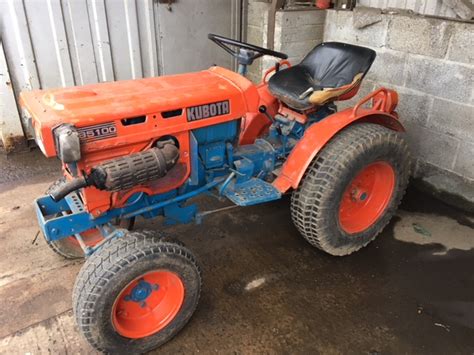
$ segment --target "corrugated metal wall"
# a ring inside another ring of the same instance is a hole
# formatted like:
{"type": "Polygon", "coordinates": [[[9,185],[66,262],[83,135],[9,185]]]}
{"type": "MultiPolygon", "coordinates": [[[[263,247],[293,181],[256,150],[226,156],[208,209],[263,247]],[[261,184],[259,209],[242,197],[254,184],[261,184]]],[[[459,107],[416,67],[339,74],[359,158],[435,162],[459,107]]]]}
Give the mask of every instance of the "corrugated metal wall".
{"type": "MultiPolygon", "coordinates": [[[[107,81],[156,76],[170,71],[163,69],[162,43],[163,31],[160,31],[160,18],[168,23],[173,23],[171,16],[183,16],[188,8],[196,8],[199,4],[201,17],[214,8],[218,11],[225,11],[224,21],[220,21],[219,26],[228,28],[222,34],[237,37],[240,32],[241,0],[180,0],[170,6],[182,6],[168,13],[168,5],[160,3],[156,0],[0,0],[0,33],[14,90],[17,98],[20,91],[42,88],[61,87],[107,81]]],[[[216,30],[213,19],[216,14],[210,13],[207,22],[212,30],[216,30]]],[[[12,117],[11,108],[8,118],[1,112],[4,121],[18,120],[18,117],[12,117]]],[[[186,23],[175,23],[176,31],[193,21],[189,19],[186,23]]],[[[23,127],[29,139],[32,133],[24,121],[23,127]]],[[[176,53],[175,60],[185,60],[176,53]]],[[[231,63],[228,55],[219,53],[224,56],[231,63]]],[[[13,132],[19,136],[24,132],[13,132]]],[[[222,64],[219,59],[214,63],[222,64]]],[[[168,28],[169,33],[174,33],[168,28]]]]}
{"type": "MultiPolygon", "coordinates": [[[[16,95],[21,91],[42,88],[61,87],[106,81],[154,76],[160,73],[156,28],[153,6],[153,0],[125,0],[121,1],[111,0],[43,0],[12,0],[1,2],[3,42],[16,95]]],[[[30,139],[32,132],[26,132],[30,139]]],[[[23,128],[28,126],[23,121],[23,128]]]]}
{"type": "Polygon", "coordinates": [[[18,134],[14,133],[19,131],[20,137],[20,141],[22,141],[21,133],[23,132],[22,126],[19,118],[13,90],[2,43],[0,40],[0,142],[2,142],[7,151],[13,148],[13,147],[17,141],[18,134]]]}
{"type": "Polygon", "coordinates": [[[358,0],[358,3],[363,6],[379,8],[385,9],[386,8],[395,8],[411,10],[415,12],[420,14],[444,17],[456,18],[456,14],[454,13],[452,9],[445,5],[442,0],[358,0]]]}

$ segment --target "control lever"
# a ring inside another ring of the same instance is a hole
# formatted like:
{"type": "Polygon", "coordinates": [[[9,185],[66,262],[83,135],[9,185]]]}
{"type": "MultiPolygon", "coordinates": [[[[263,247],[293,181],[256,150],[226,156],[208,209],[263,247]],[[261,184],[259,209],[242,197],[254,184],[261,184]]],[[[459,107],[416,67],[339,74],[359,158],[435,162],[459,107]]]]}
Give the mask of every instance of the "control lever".
{"type": "Polygon", "coordinates": [[[309,88],[301,94],[299,95],[298,99],[302,100],[306,98],[308,96],[314,92],[314,88],[312,87],[309,88]]]}
{"type": "Polygon", "coordinates": [[[264,114],[270,121],[272,123],[274,123],[274,120],[267,111],[267,107],[265,105],[261,105],[259,108],[259,112],[264,114]]]}

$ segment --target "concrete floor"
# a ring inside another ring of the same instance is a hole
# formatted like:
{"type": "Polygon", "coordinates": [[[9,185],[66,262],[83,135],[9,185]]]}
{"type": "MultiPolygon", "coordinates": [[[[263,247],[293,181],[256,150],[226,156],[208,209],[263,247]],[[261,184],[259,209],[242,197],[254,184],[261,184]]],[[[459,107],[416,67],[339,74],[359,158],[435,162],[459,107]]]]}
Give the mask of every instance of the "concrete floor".
{"type": "MultiPolygon", "coordinates": [[[[175,227],[169,230],[195,252],[202,264],[205,279],[200,306],[188,326],[173,340],[160,349],[165,353],[427,353],[473,353],[474,349],[474,218],[410,189],[399,213],[376,241],[363,250],[349,257],[339,258],[328,256],[314,249],[301,238],[291,223],[288,198],[275,203],[243,209],[236,209],[209,217],[201,226],[191,225],[175,227]]],[[[71,289],[81,263],[62,260],[50,251],[39,233],[31,202],[57,177],[57,162],[44,160],[37,151],[29,154],[0,159],[0,325],[0,353],[91,353],[91,349],[76,332],[71,312],[71,289]]],[[[138,221],[138,228],[159,228],[158,221],[138,221]]]]}

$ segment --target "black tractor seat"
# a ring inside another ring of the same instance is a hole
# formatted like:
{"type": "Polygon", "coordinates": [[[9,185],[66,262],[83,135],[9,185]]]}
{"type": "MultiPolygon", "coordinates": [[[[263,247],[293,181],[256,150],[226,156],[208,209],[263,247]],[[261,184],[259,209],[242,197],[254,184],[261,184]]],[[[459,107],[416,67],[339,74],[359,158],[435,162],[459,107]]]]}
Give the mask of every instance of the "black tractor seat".
{"type": "Polygon", "coordinates": [[[268,88],[273,95],[294,109],[305,110],[333,101],[344,99],[348,99],[356,94],[362,80],[370,68],[376,56],[376,52],[368,48],[337,42],[326,42],[318,45],[298,64],[289,68],[278,71],[269,79],[268,88]]]}

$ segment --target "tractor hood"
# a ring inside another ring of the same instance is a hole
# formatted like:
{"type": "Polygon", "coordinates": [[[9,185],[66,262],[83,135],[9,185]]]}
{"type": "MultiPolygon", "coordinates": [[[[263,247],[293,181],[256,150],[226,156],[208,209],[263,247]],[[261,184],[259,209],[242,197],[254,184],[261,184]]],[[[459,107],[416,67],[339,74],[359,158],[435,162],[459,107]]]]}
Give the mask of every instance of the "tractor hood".
{"type": "Polygon", "coordinates": [[[113,121],[149,115],[161,115],[164,120],[167,113],[182,109],[183,114],[194,117],[188,117],[188,122],[197,117],[192,108],[202,105],[217,103],[228,102],[226,114],[234,119],[243,116],[248,112],[256,112],[258,108],[258,96],[256,88],[250,81],[234,72],[220,67],[213,67],[204,71],[177,75],[103,83],[67,88],[22,92],[20,102],[26,116],[30,117],[35,132],[36,140],[46,156],[56,156],[52,130],[61,124],[68,123],[78,128],[101,124],[113,121]]]}

